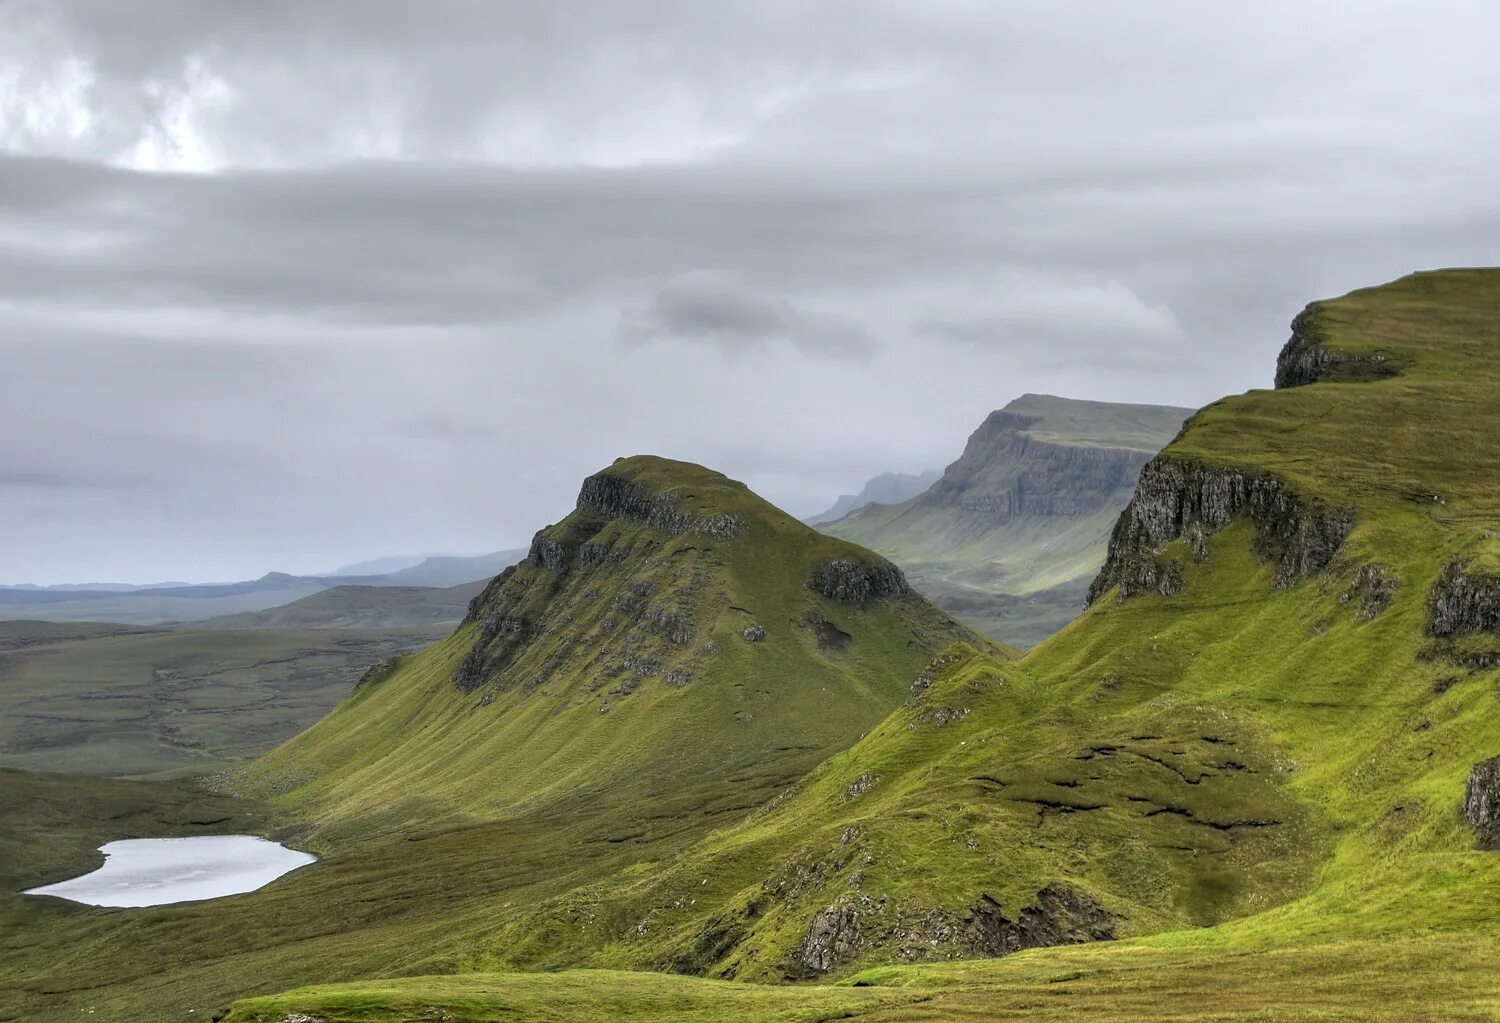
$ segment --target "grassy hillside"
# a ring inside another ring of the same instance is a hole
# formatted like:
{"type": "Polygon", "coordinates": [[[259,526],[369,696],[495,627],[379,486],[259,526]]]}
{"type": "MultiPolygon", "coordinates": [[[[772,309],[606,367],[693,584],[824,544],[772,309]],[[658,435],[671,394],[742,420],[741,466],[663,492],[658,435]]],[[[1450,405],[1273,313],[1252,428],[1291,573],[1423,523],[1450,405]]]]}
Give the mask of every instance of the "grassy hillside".
{"type": "MultiPolygon", "coordinates": [[[[1001,663],[960,643],[945,649],[914,680],[905,705],[774,803],[670,858],[607,874],[499,921],[473,968],[598,966],[681,970],[737,980],[840,979],[915,998],[881,1007],[848,1002],[836,1011],[871,1020],[989,1019],[1010,1012],[1037,1019],[1492,1019],[1500,1005],[1500,855],[1485,851],[1461,808],[1473,766],[1500,753],[1500,555],[1500,432],[1500,270],[1427,273],[1309,307],[1281,361],[1283,389],[1226,399],[1206,409],[1150,467],[1116,529],[1091,609],[1020,662],[1001,663]]],[[[236,1020],[313,1007],[328,1020],[398,1018],[398,1004],[469,1020],[492,1006],[580,983],[569,975],[544,979],[467,977],[462,995],[422,979],[242,1003],[236,1020]]],[[[710,995],[661,978],[646,1001],[604,974],[558,1018],[685,1019],[664,997],[710,995]]],[[[704,1018],[735,1016],[728,996],[695,1009],[704,1018]]],[[[785,1019],[771,1000],[736,1018],[785,1019]]]]}
{"type": "Polygon", "coordinates": [[[1055,632],[1079,612],[1087,585],[1102,564],[1110,527],[1129,499],[1139,469],[1176,434],[1190,411],[1171,407],[1094,402],[1027,394],[992,414],[970,438],[963,454],[928,491],[899,504],[871,504],[821,529],[883,553],[900,564],[920,591],[961,620],[991,637],[1029,647],[1055,632]]]}
{"type": "Polygon", "coordinates": [[[274,791],[321,823],[461,821],[535,812],[560,800],[608,803],[651,797],[779,764],[795,774],[853,739],[898,703],[906,676],[943,644],[967,632],[908,591],[891,566],[855,547],[812,531],[721,474],[682,463],[641,456],[620,462],[586,482],[577,511],[539,534],[527,559],[492,582],[454,637],[365,689],[299,738],[255,762],[238,780],[250,791],[274,791]]]}
{"type": "Polygon", "coordinates": [[[93,623],[4,622],[0,624],[0,767],[124,776],[168,776],[212,770],[263,752],[319,719],[346,694],[371,664],[430,643],[436,636],[423,632],[321,632],[274,630],[238,632],[175,631],[93,623]]]}
{"type": "MultiPolygon", "coordinates": [[[[485,950],[497,924],[601,877],[648,873],[778,795],[830,753],[851,744],[899,703],[913,674],[946,644],[983,641],[913,594],[879,557],[803,526],[736,483],[701,467],[644,457],[623,460],[586,482],[577,511],[539,533],[526,562],[502,574],[476,602],[472,618],[447,640],[374,675],[323,721],[249,766],[221,776],[220,787],[267,798],[282,827],[274,834],[324,857],[316,869],[297,872],[256,893],[210,903],[125,912],[97,911],[48,899],[0,899],[0,933],[25,927],[27,941],[0,950],[0,1018],[70,1019],[89,1006],[121,1018],[201,1019],[235,995],[391,972],[452,972],[485,950]]],[[[26,849],[29,870],[47,869],[49,850],[26,849]]],[[[80,798],[107,819],[107,799],[80,798]]],[[[87,796],[87,779],[70,779],[87,796]]]]}

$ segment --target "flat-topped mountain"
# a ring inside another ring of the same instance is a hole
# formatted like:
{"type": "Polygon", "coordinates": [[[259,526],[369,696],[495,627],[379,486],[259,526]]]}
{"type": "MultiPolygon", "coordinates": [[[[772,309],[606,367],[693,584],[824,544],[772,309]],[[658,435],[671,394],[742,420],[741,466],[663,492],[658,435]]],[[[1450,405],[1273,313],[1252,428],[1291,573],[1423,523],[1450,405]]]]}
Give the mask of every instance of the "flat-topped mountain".
{"type": "Polygon", "coordinates": [[[904,567],[919,590],[972,626],[1009,642],[1029,645],[1048,636],[1079,612],[1087,584],[1104,559],[1110,525],[1129,499],[1141,467],[1177,433],[1190,410],[1171,407],[1094,402],[1027,394],[992,413],[970,437],[963,453],[926,492],[898,504],[867,506],[842,519],[822,526],[825,531],[878,550],[904,567]]]}

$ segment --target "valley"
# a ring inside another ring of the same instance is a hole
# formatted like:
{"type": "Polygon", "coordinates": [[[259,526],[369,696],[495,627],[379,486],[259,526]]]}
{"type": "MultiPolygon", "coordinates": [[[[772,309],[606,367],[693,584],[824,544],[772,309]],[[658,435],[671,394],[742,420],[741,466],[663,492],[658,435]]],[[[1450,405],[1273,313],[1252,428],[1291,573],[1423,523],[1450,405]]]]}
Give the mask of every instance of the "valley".
{"type": "MultiPolygon", "coordinates": [[[[1177,410],[1146,407],[1126,432],[1102,436],[1093,411],[1031,396],[994,415],[934,488],[895,506],[869,505],[818,533],[717,471],[650,455],[623,458],[585,478],[572,513],[537,533],[525,557],[484,586],[447,638],[383,662],[329,712],[250,760],[225,739],[214,772],[193,783],[1,771],[0,1019],[223,1018],[236,1023],[532,1020],[1195,1020],[1492,1019],[1500,1008],[1500,861],[1493,849],[1500,651],[1500,434],[1500,270],[1427,271],[1306,307],[1276,363],[1276,387],[1218,400],[1176,427],[1177,410]],[[321,858],[259,891],[203,903],[116,912],[12,894],[96,866],[98,844],[148,830],[156,834],[265,834],[321,858]],[[1029,594],[1069,586],[1088,607],[1026,653],[987,638],[923,596],[922,578],[967,585],[982,577],[1029,594]],[[1004,465],[978,455],[994,446],[1021,453],[1004,465]]],[[[181,633],[55,625],[12,640],[32,707],[106,648],[110,664],[155,665],[154,642],[253,641],[236,629],[181,633]]],[[[121,722],[160,678],[120,681],[121,722]]],[[[184,661],[183,700],[214,696],[184,661]]]]}

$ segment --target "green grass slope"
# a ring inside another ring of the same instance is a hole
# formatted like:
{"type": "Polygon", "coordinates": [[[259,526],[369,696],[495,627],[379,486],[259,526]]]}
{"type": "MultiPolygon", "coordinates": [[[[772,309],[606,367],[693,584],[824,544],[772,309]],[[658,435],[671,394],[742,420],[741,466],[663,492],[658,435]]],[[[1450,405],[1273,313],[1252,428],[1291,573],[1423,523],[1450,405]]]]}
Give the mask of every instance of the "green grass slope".
{"type": "Polygon", "coordinates": [[[1171,407],[1095,402],[1027,394],[992,414],[969,439],[963,454],[926,492],[899,504],[871,504],[821,529],[885,554],[903,567],[919,590],[969,625],[1006,642],[1030,647],[1055,632],[1079,612],[1085,587],[1103,562],[1110,526],[1128,501],[1139,469],[1176,434],[1190,411],[1171,407]]]}
{"type": "MultiPolygon", "coordinates": [[[[539,533],[526,562],[500,575],[475,602],[469,620],[448,639],[370,676],[328,718],[251,764],[219,776],[219,788],[265,798],[275,818],[243,826],[319,853],[322,860],[255,893],[199,904],[127,911],[96,910],[39,898],[0,900],[0,931],[24,925],[27,939],[0,949],[0,1018],[71,1019],[92,1007],[106,1018],[201,1019],[236,995],[387,973],[443,973],[463,968],[486,948],[498,924],[601,877],[647,872],[781,793],[815,764],[856,740],[901,701],[907,679],[943,647],[956,641],[985,642],[909,591],[888,562],[800,524],[724,476],[691,464],[641,457],[622,460],[586,482],[577,511],[539,533]]],[[[83,814],[73,827],[108,834],[111,794],[74,777],[83,814]]],[[[52,871],[48,847],[25,846],[25,867],[32,873],[52,871]]]]}
{"type": "Polygon", "coordinates": [[[963,630],[908,590],[889,565],[865,551],[815,532],[758,498],[741,484],[699,467],[646,456],[620,461],[586,483],[576,511],[539,534],[526,561],[496,577],[452,638],[363,689],[321,722],[242,772],[249,791],[273,791],[320,826],[427,826],[535,812],[559,803],[614,803],[660,797],[715,781],[769,772],[793,776],[856,737],[900,702],[902,678],[963,630]],[[845,573],[822,588],[848,582],[852,592],[827,596],[815,581],[824,572],[845,573]]]}
{"type": "MultiPolygon", "coordinates": [[[[1091,609],[1021,661],[1004,664],[957,643],[915,675],[906,703],[850,749],[829,759],[782,799],[666,860],[643,862],[542,901],[498,925],[476,968],[599,966],[684,971],[740,980],[835,979],[922,995],[908,1004],[846,1008],[854,1018],[918,1020],[1006,1018],[1144,1020],[1492,1019],[1500,1002],[1500,865],[1460,810],[1473,766],[1500,753],[1500,488],[1500,270],[1429,272],[1309,307],[1281,360],[1282,389],[1226,399],[1204,410],[1149,467],[1116,529],[1091,609]]],[[[275,1002],[275,1012],[316,1005],[331,1020],[377,1018],[393,1000],[377,982],[356,1010],[315,992],[275,1002]]],[[[398,997],[464,1020],[462,1005],[412,980],[398,997]]],[[[495,999],[531,979],[494,974],[469,981],[495,999]]],[[[671,1012],[642,1003],[615,1018],[667,1020],[671,1012]]],[[[621,990],[601,976],[599,1006],[621,990]]]]}

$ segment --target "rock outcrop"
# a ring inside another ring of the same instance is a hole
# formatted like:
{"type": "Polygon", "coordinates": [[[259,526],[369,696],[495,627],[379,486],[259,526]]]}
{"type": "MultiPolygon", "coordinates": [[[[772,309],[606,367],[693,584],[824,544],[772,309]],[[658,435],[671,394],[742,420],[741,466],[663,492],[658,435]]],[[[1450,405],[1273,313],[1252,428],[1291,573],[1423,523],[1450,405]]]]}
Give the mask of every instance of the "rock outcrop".
{"type": "Polygon", "coordinates": [[[1467,633],[1500,632],[1500,576],[1469,571],[1468,565],[1459,559],[1450,562],[1430,594],[1428,627],[1431,635],[1438,638],[1453,638],[1467,633]]]}
{"type": "Polygon", "coordinates": [[[1122,599],[1152,590],[1169,594],[1181,590],[1181,564],[1159,557],[1166,545],[1183,538],[1197,559],[1207,557],[1206,534],[1227,526],[1243,510],[1255,527],[1255,550],[1260,559],[1276,564],[1275,585],[1283,588],[1329,565],[1353,524],[1353,510],[1301,497],[1277,476],[1160,455],[1145,466],[1130,503],[1118,519],[1111,536],[1106,563],[1088,591],[1089,604],[1116,586],[1122,599]]]}
{"type": "Polygon", "coordinates": [[[860,950],[859,915],[854,907],[846,905],[826,907],[815,915],[795,958],[798,964],[814,974],[824,974],[855,957],[860,950]]]}
{"type": "Polygon", "coordinates": [[[859,562],[835,559],[814,568],[807,582],[809,588],[825,597],[845,603],[860,604],[887,597],[907,595],[910,590],[904,575],[895,565],[883,559],[875,559],[859,562]]]}
{"type": "Polygon", "coordinates": [[[1292,334],[1278,356],[1274,387],[1281,389],[1322,382],[1357,382],[1381,379],[1399,374],[1401,368],[1385,355],[1378,353],[1358,354],[1327,347],[1317,327],[1315,306],[1309,306],[1296,316],[1291,324],[1292,334]]]}
{"type": "Polygon", "coordinates": [[[744,524],[733,512],[701,517],[684,512],[673,493],[655,494],[642,485],[610,473],[606,470],[585,479],[577,501],[578,511],[593,513],[603,519],[626,519],[642,523],[661,532],[674,535],[696,533],[729,540],[743,532],[744,524]]]}
{"type": "Polygon", "coordinates": [[[976,950],[987,956],[1005,956],[1024,949],[1115,939],[1114,918],[1093,898],[1067,885],[1052,882],[1038,891],[1034,904],[1023,909],[1012,919],[1006,916],[1000,904],[988,896],[983,896],[971,910],[967,923],[976,950]]]}
{"type": "Polygon", "coordinates": [[[1463,817],[1477,833],[1479,848],[1486,850],[1500,850],[1500,755],[1475,765],[1472,770],[1466,786],[1462,808],[1463,817]]]}

